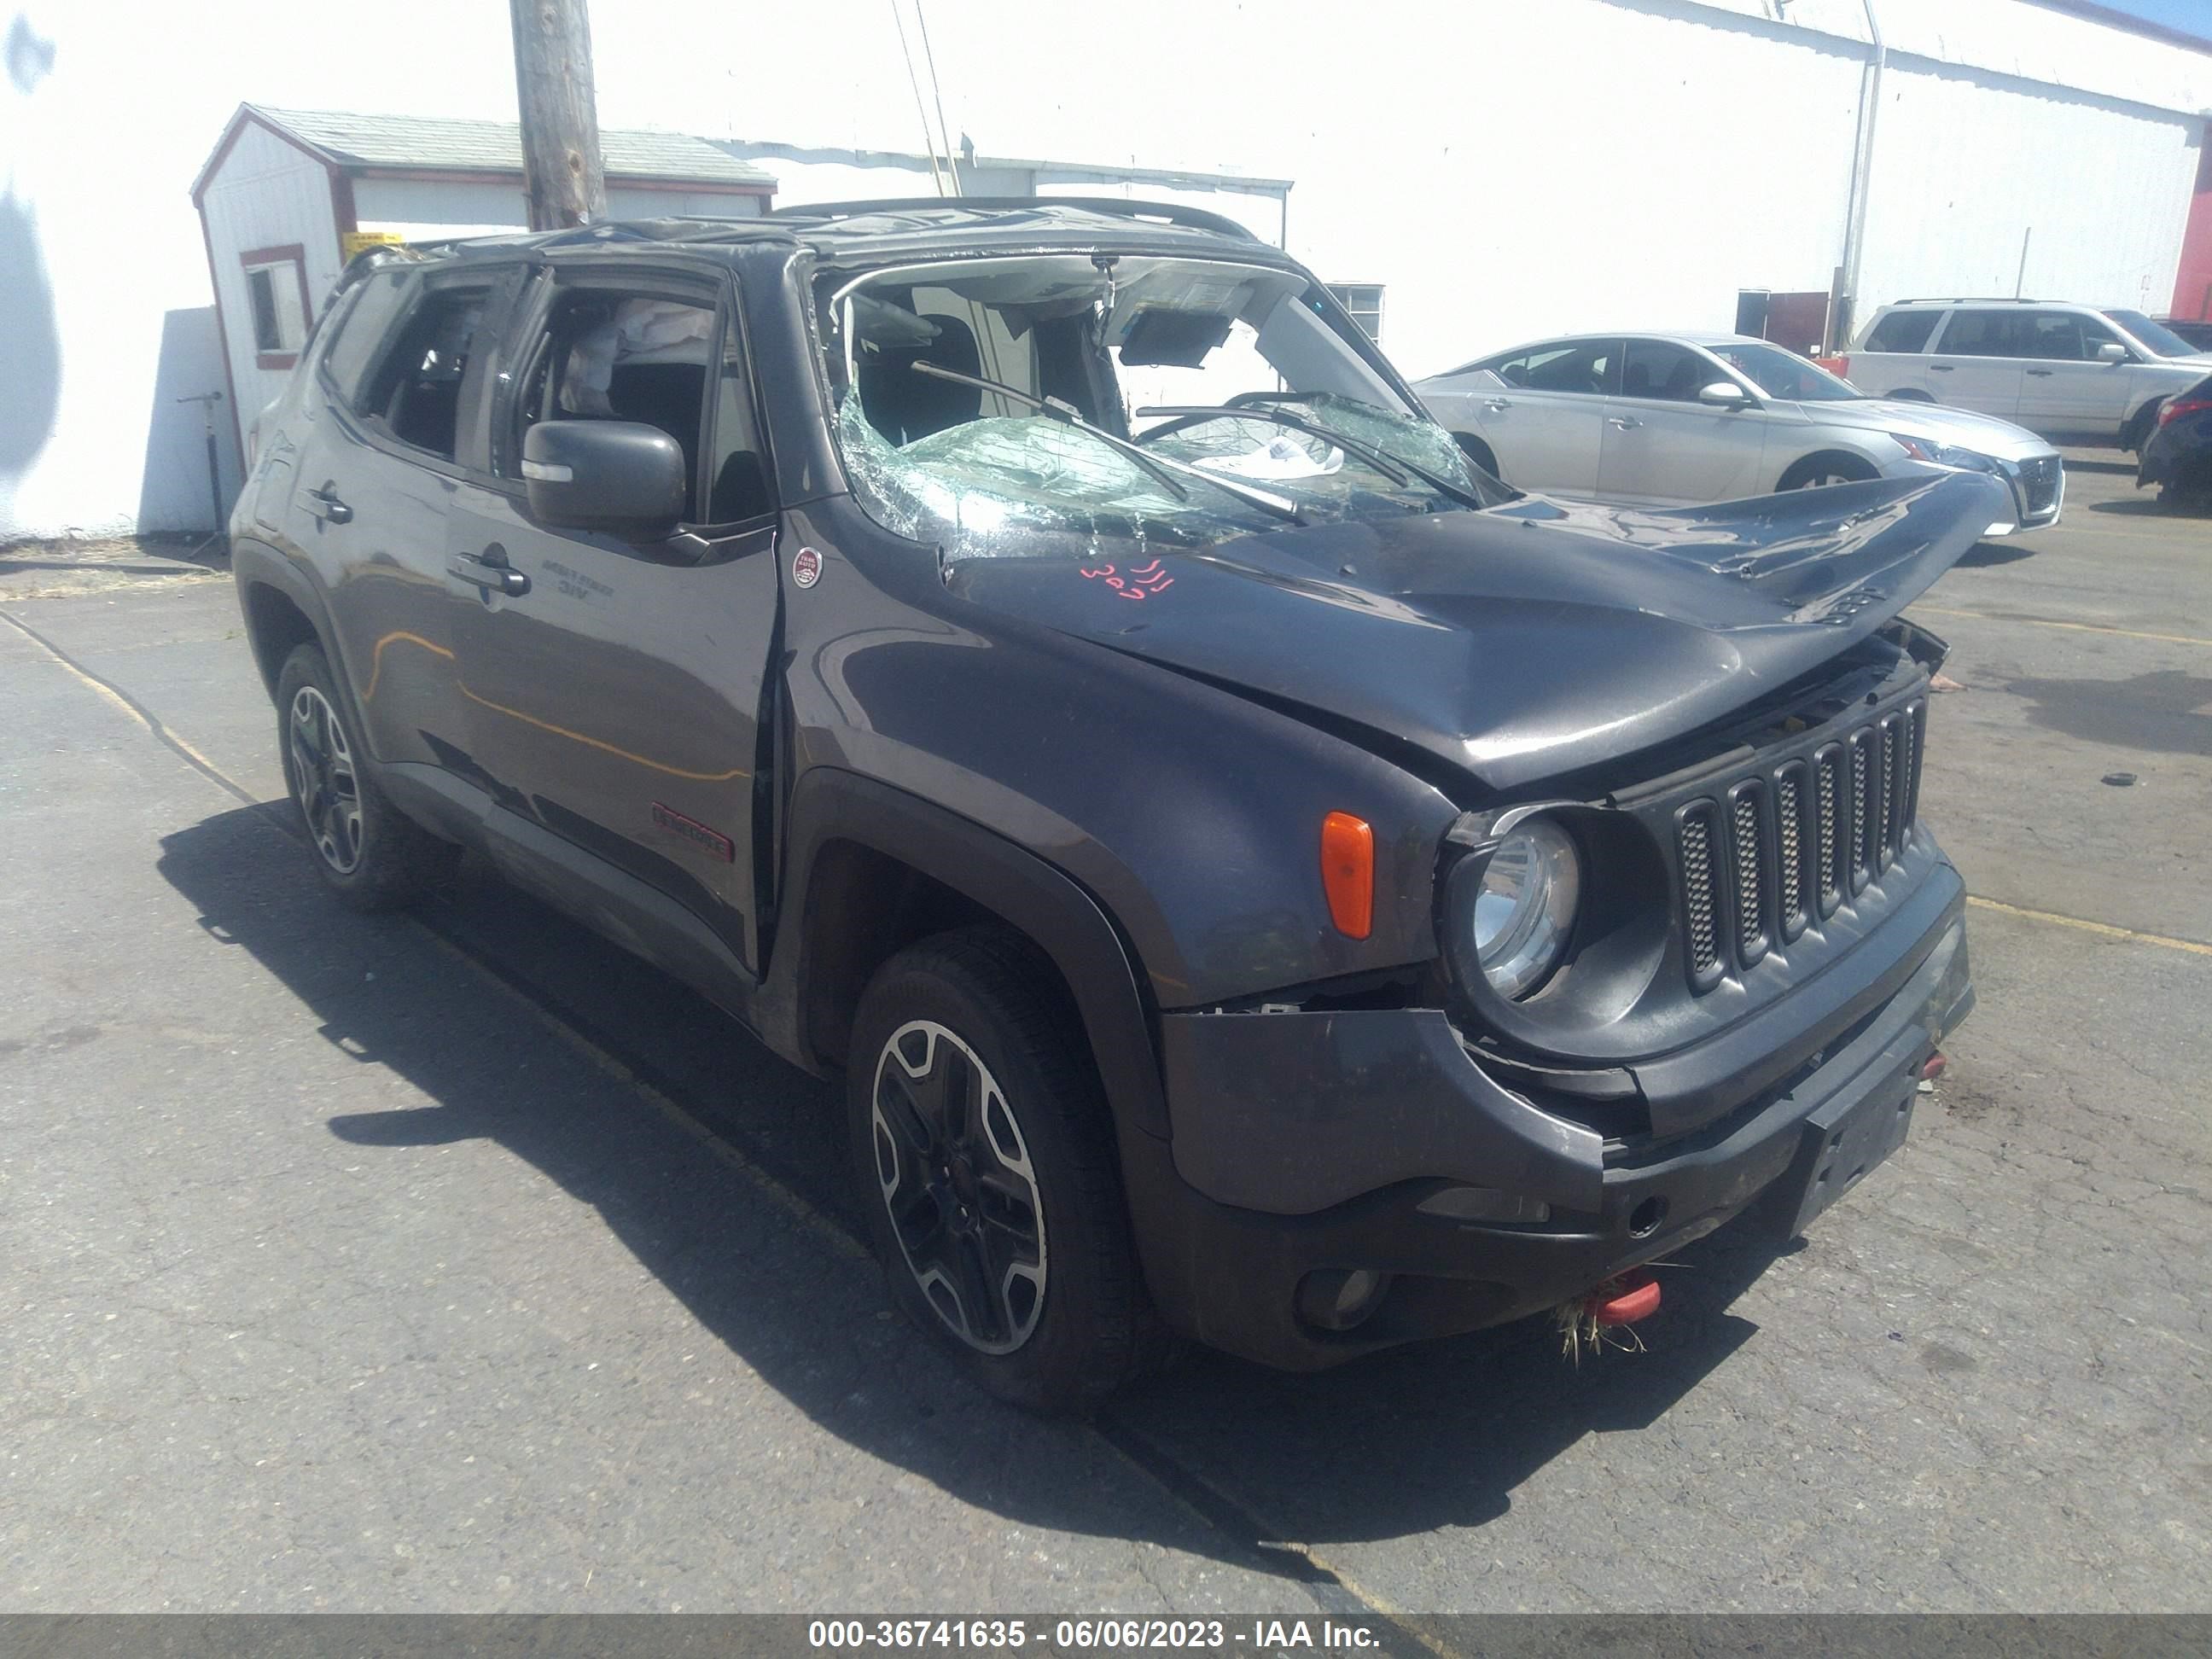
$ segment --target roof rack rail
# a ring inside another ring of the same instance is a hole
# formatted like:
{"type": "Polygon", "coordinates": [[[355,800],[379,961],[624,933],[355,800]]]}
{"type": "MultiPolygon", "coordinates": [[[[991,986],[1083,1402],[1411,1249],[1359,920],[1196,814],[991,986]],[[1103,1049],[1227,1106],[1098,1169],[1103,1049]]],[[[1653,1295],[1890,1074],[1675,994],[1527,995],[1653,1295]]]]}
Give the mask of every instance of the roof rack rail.
{"type": "Polygon", "coordinates": [[[1955,304],[1961,303],[1991,304],[2011,303],[2027,305],[2066,302],[2047,302],[2032,297],[2013,296],[1910,296],[1891,302],[1896,304],[1938,303],[1955,304]]]}
{"type": "Polygon", "coordinates": [[[923,197],[784,205],[759,216],[770,219],[852,218],[878,213],[935,208],[1012,211],[1043,207],[1066,207],[1133,219],[1154,219],[1185,228],[1211,231],[1249,242],[1261,240],[1251,229],[1226,216],[1177,204],[1127,198],[1056,195],[1022,197],[923,197]]]}

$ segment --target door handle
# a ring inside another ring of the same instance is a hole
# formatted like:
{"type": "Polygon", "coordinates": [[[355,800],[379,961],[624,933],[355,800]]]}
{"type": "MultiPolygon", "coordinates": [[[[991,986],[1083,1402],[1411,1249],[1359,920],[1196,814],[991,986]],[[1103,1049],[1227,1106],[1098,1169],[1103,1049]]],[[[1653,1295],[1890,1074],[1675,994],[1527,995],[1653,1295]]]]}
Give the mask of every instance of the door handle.
{"type": "Polygon", "coordinates": [[[319,520],[338,525],[350,523],[354,511],[334,493],[334,479],[314,489],[304,492],[303,499],[310,514],[319,520]]]}
{"type": "Polygon", "coordinates": [[[1644,422],[1638,418],[1615,416],[1607,417],[1608,423],[1618,429],[1625,431],[1643,426],[1644,422]]]}
{"type": "Polygon", "coordinates": [[[1510,409],[1512,405],[1510,400],[1503,398],[1492,398],[1486,401],[1485,407],[1492,412],[1501,412],[1510,409]]]}
{"type": "Polygon", "coordinates": [[[505,551],[495,544],[487,547],[481,559],[457,554],[449,562],[449,570],[453,574],[489,593],[498,593],[508,597],[521,597],[532,589],[528,575],[508,566],[505,551]]]}
{"type": "Polygon", "coordinates": [[[2041,378],[2048,378],[2055,372],[2046,368],[2028,368],[2026,372],[2028,375],[2041,378]]]}
{"type": "Polygon", "coordinates": [[[1932,363],[1929,367],[1930,372],[1949,373],[1953,371],[1954,366],[1942,363],[1932,363]]]}

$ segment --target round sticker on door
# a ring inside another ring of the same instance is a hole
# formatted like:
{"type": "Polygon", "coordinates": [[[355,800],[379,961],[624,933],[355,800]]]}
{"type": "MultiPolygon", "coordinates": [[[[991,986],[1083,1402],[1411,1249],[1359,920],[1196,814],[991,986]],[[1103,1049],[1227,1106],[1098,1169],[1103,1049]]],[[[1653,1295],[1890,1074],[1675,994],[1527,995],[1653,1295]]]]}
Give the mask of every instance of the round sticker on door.
{"type": "Polygon", "coordinates": [[[822,556],[813,548],[802,546],[794,556],[792,569],[793,581],[799,588],[811,588],[819,579],[822,569],[822,556]]]}

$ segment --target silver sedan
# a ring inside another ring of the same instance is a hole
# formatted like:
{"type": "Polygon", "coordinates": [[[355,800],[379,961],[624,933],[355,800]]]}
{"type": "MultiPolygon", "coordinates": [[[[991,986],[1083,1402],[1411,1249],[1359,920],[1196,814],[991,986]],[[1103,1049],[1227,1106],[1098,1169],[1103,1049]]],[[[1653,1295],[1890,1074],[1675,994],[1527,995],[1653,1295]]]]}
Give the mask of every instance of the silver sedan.
{"type": "Polygon", "coordinates": [[[1700,504],[1850,481],[1968,470],[1991,472],[2008,483],[2014,511],[1989,527],[1991,536],[2055,523],[2063,503],[2063,461],[2048,441],[2004,420],[1951,407],[1873,398],[1795,354],[1761,340],[1727,334],[1596,335],[1559,337],[1510,349],[1416,383],[1428,407],[1478,464],[1519,488],[1619,502],[1668,505],[1700,504]]]}

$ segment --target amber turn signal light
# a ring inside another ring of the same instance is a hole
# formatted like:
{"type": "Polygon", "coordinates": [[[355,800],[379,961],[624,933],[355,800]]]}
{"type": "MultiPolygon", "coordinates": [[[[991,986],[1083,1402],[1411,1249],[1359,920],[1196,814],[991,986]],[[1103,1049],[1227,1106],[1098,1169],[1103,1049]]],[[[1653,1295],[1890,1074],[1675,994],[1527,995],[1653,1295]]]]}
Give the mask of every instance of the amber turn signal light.
{"type": "Polygon", "coordinates": [[[1322,828],[1322,873],[1332,920],[1339,932],[1353,939],[1366,939],[1371,930],[1374,879],[1373,830],[1366,821],[1346,812],[1333,811],[1325,816],[1322,828]]]}

